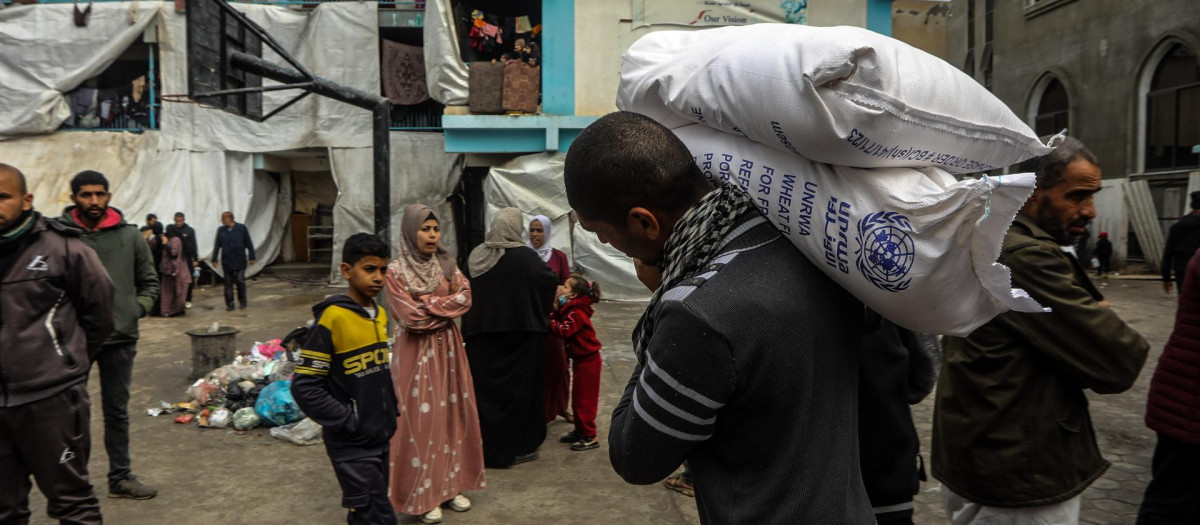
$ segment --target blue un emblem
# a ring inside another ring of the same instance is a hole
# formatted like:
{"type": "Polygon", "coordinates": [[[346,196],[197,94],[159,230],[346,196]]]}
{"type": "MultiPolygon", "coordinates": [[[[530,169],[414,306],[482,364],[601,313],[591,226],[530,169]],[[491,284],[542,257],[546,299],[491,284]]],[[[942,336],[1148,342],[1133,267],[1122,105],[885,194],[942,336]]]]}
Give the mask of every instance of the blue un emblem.
{"type": "Polygon", "coordinates": [[[899,292],[907,289],[911,282],[907,277],[915,261],[915,251],[913,241],[909,233],[912,229],[910,222],[906,217],[896,212],[881,212],[864,216],[858,223],[858,234],[857,267],[864,277],[880,289],[891,292],[899,292]]]}

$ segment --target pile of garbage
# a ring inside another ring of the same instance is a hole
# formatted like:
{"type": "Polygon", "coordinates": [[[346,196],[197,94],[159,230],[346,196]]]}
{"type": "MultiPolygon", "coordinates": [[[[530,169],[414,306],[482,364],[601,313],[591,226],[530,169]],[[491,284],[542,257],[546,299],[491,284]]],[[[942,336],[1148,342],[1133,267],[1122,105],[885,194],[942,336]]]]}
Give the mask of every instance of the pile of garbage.
{"type": "Polygon", "coordinates": [[[195,424],[202,428],[230,429],[240,433],[262,426],[270,427],[270,435],[299,445],[321,444],[321,426],[305,416],[291,394],[291,381],[295,366],[295,355],[284,347],[281,339],[274,339],[264,343],[256,342],[248,354],[238,355],[231,363],[215,369],[188,387],[186,393],[189,401],[172,404],[162,401],[159,407],[147,409],[147,415],[154,417],[178,413],[174,420],[178,424],[195,424]]]}

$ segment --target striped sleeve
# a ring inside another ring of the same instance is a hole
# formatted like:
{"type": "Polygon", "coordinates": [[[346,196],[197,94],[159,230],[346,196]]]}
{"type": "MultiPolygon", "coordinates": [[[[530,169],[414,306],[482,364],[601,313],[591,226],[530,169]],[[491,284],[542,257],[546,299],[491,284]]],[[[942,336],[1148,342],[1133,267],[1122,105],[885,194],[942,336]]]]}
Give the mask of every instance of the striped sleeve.
{"type": "Polygon", "coordinates": [[[715,333],[679,302],[662,304],[657,328],[614,413],[610,433],[610,458],[616,471],[628,482],[638,484],[654,483],[666,477],[682,463],[692,449],[712,436],[720,412],[733,394],[736,378],[728,342],[719,334],[715,333]]]}
{"type": "Polygon", "coordinates": [[[323,426],[338,430],[348,423],[352,415],[351,409],[333,397],[330,391],[329,374],[333,349],[331,331],[321,324],[315,324],[311,329],[308,337],[303,346],[298,359],[292,386],[292,393],[298,405],[307,416],[323,426]]]}

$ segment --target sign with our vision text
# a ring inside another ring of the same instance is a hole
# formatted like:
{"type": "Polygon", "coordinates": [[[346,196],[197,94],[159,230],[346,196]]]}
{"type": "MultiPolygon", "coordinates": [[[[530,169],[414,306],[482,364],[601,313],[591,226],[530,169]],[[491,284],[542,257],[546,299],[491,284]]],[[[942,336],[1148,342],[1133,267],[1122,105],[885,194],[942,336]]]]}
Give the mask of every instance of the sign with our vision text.
{"type": "Polygon", "coordinates": [[[633,27],[657,25],[677,25],[703,27],[708,26],[734,26],[761,23],[778,23],[807,24],[808,0],[632,0],[633,27]]]}

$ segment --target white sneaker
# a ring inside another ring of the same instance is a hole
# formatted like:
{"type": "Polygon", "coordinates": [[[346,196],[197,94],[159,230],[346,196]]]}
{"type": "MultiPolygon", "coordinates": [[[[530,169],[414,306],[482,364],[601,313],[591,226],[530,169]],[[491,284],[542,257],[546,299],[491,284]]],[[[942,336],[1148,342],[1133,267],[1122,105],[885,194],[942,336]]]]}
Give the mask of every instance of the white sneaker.
{"type": "Polygon", "coordinates": [[[192,303],[190,302],[185,302],[185,309],[191,309],[192,307],[192,303]]]}
{"type": "Polygon", "coordinates": [[[442,509],[438,506],[420,517],[420,521],[427,524],[432,524],[441,523],[443,519],[443,514],[442,509]]]}
{"type": "Polygon", "coordinates": [[[471,501],[464,495],[460,493],[453,498],[449,503],[449,507],[456,512],[465,512],[471,509],[471,501]]]}

